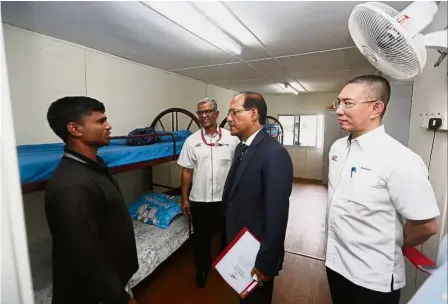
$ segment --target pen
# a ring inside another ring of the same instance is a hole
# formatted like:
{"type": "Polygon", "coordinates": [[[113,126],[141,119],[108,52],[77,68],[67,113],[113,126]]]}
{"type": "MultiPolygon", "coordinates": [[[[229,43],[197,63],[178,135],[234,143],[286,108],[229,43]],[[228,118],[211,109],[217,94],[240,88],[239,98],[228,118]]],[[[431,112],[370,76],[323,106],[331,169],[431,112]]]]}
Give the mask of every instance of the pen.
{"type": "Polygon", "coordinates": [[[351,170],[351,179],[353,177],[353,173],[356,173],[356,167],[352,167],[351,170]]]}

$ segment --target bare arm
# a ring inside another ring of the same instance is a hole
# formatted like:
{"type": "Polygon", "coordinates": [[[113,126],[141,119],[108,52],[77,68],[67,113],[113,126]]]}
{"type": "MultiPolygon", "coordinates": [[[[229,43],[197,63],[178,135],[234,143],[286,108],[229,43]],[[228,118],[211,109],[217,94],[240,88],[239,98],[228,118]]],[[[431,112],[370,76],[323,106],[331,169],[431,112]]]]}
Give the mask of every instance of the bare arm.
{"type": "Polygon", "coordinates": [[[189,194],[192,183],[193,169],[183,168],[182,169],[181,177],[182,203],[182,208],[184,215],[188,215],[189,213],[189,206],[190,208],[189,201],[189,194]]]}
{"type": "Polygon", "coordinates": [[[436,234],[438,230],[438,226],[437,222],[435,218],[427,220],[408,220],[403,228],[404,240],[403,248],[415,247],[422,244],[428,240],[432,236],[436,234]]]}

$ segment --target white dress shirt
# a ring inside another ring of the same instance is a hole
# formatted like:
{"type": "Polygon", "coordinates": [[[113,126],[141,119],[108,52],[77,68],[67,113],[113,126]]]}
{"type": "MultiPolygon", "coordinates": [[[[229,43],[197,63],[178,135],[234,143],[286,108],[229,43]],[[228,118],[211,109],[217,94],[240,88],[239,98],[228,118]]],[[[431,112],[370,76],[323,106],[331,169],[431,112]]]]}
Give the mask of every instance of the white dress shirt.
{"type": "Polygon", "coordinates": [[[248,146],[250,146],[258,133],[264,128],[262,127],[250,136],[249,136],[247,140],[242,142],[244,144],[248,146]]]}
{"type": "Polygon", "coordinates": [[[332,145],[329,155],[329,172],[328,205],[326,227],[327,240],[326,247],[326,266],[345,277],[356,285],[379,292],[390,292],[392,285],[394,290],[405,287],[405,264],[402,252],[404,219],[415,220],[424,220],[436,217],[440,214],[433,190],[428,178],[428,172],[422,158],[384,132],[384,125],[374,130],[350,141],[347,137],[338,140],[332,145]]]}
{"type": "Polygon", "coordinates": [[[189,198],[191,201],[204,202],[218,202],[222,200],[223,189],[229,171],[232,164],[235,149],[239,142],[238,138],[231,135],[230,131],[221,128],[222,136],[218,142],[219,135],[217,131],[213,137],[206,133],[204,129],[198,130],[186,139],[178,160],[178,164],[183,167],[193,170],[193,176],[192,187],[189,198]],[[201,134],[203,134],[206,142],[210,144],[215,144],[220,143],[221,145],[212,146],[205,144],[201,134]]]}

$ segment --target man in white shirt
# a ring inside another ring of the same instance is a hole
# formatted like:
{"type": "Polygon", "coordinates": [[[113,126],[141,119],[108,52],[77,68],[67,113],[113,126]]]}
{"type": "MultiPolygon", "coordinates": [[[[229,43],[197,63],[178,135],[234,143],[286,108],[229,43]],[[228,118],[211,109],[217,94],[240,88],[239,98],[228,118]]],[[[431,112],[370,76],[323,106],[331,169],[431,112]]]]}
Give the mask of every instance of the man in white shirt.
{"type": "Polygon", "coordinates": [[[386,133],[382,124],[382,120],[390,95],[390,84],[384,77],[373,75],[364,75],[351,80],[341,91],[335,104],[336,112],[340,126],[351,135],[338,140],[332,145],[329,155],[329,174],[328,197],[326,259],[327,275],[334,304],[344,303],[399,303],[400,289],[405,286],[405,265],[402,248],[418,246],[437,233],[437,224],[436,217],[440,215],[434,193],[428,178],[428,171],[420,156],[401,144],[386,133]]]}
{"type": "Polygon", "coordinates": [[[181,181],[182,185],[182,208],[185,215],[191,213],[194,232],[195,261],[196,267],[196,284],[198,288],[203,288],[206,283],[208,274],[211,268],[212,260],[210,250],[214,228],[218,228],[221,236],[221,251],[226,244],[225,235],[225,224],[224,215],[221,204],[223,189],[232,162],[235,149],[239,142],[238,138],[231,135],[229,131],[218,127],[216,122],[219,115],[216,101],[210,98],[205,98],[198,102],[197,112],[202,128],[186,139],[177,163],[182,167],[181,181]]]}

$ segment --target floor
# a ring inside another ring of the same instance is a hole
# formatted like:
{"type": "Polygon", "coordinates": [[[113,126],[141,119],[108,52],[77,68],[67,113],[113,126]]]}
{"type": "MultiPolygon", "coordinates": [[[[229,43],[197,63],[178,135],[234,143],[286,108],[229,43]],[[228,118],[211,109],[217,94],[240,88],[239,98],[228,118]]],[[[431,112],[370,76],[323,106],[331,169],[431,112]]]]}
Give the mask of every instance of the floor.
{"type": "MultiPolygon", "coordinates": [[[[285,245],[286,254],[282,272],[275,282],[273,304],[332,304],[326,279],[325,269],[323,261],[324,230],[327,189],[320,185],[301,181],[294,184],[290,202],[290,214],[285,245]]],[[[164,263],[158,267],[152,275],[133,290],[139,304],[167,303],[186,304],[227,304],[238,303],[238,296],[226,284],[217,273],[212,271],[209,277],[206,288],[202,289],[196,289],[194,281],[195,271],[193,261],[193,250],[191,242],[188,242],[164,263]]],[[[217,251],[219,242],[215,242],[214,250],[217,251]]]]}

